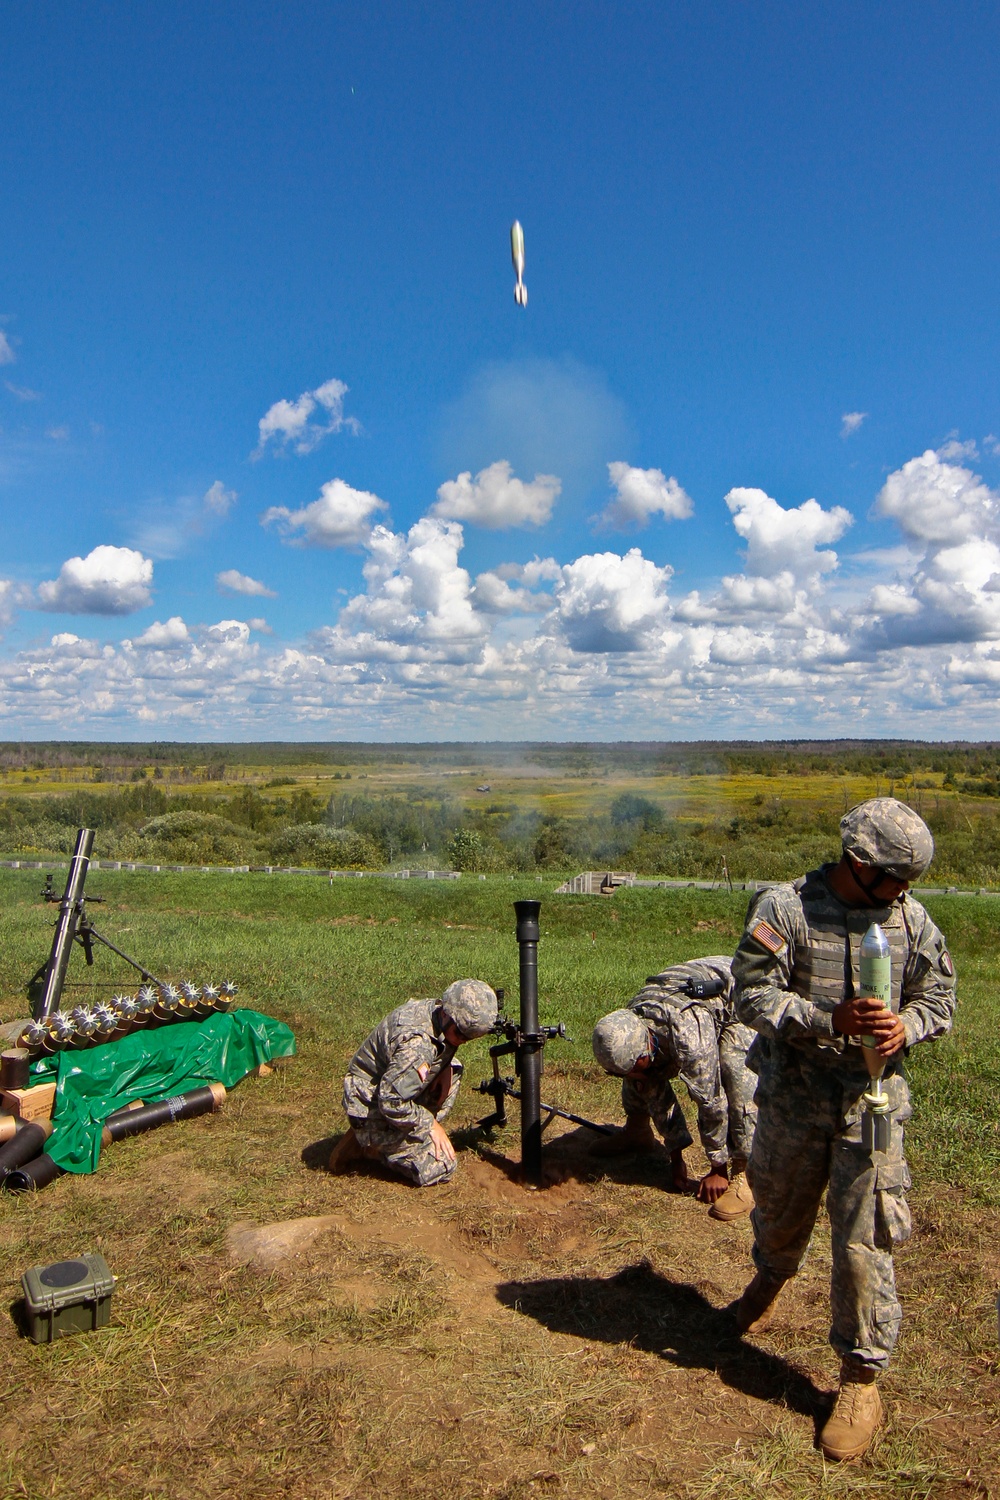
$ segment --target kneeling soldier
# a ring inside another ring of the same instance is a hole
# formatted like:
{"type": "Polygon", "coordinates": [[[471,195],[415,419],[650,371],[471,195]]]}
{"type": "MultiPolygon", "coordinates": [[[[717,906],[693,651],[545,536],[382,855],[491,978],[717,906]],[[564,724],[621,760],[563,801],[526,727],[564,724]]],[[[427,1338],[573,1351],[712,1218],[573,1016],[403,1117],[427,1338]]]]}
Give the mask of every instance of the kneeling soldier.
{"type": "Polygon", "coordinates": [[[450,985],[440,999],[412,999],[391,1012],[368,1037],[352,1059],[344,1081],[343,1104],[351,1127],[331,1153],[330,1169],[338,1173],[360,1158],[374,1159],[421,1187],[450,1179],[456,1167],[456,1154],[442,1123],[453,1107],[460,1085],[462,1066],[454,1054],[463,1042],[487,1035],[495,1023],[498,1010],[496,993],[484,982],[466,978],[450,985]]]}
{"type": "Polygon", "coordinates": [[[626,1116],[625,1129],[608,1144],[595,1147],[596,1154],[651,1150],[655,1143],[651,1122],[655,1122],[671,1155],[674,1188],[682,1192],[689,1184],[682,1151],[693,1141],[670,1082],[680,1076],[697,1106],[699,1134],[711,1168],[698,1184],[697,1200],[710,1204],[710,1215],[727,1223],[751,1211],[754,1202],[744,1174],[757,1118],[753,1098],[756,1081],[745,1067],[746,1053],[754,1034],[737,1020],[732,1008],[732,982],[729,957],[716,956],[671,966],[649,980],[627,1009],[613,1012],[599,1020],[593,1035],[593,1054],[606,1072],[623,1077],[622,1100],[626,1116]]]}

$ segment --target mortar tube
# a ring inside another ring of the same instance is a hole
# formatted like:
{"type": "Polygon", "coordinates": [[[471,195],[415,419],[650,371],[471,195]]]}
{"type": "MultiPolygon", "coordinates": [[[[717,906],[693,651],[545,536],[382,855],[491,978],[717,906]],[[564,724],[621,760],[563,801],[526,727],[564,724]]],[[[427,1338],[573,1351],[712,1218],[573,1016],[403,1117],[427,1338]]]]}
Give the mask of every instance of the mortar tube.
{"type": "Polygon", "coordinates": [[[94,842],[95,833],[93,829],[81,828],[78,833],[54,935],[46,973],[44,990],[34,1011],[35,1020],[44,1020],[58,1009],[79,918],[78,905],[82,896],[94,842]]]}
{"type": "Polygon", "coordinates": [[[538,1189],[542,1184],[542,1145],[540,1091],[542,1064],[542,1041],[539,1037],[537,967],[540,900],[523,900],[514,902],[519,959],[520,1030],[522,1034],[520,1053],[521,1100],[521,1164],[523,1181],[530,1186],[538,1189]]]}
{"type": "Polygon", "coordinates": [[[11,1192],[36,1191],[48,1185],[58,1177],[64,1174],[64,1170],[47,1154],[43,1153],[7,1175],[3,1184],[6,1190],[11,1192]]]}
{"type": "Polygon", "coordinates": [[[51,1121],[41,1120],[28,1122],[17,1122],[14,1136],[8,1139],[0,1148],[0,1183],[4,1180],[10,1173],[40,1154],[53,1129],[51,1121]]]}
{"type": "Polygon", "coordinates": [[[226,1091],[221,1083],[215,1082],[167,1100],[143,1106],[138,1109],[122,1112],[107,1118],[102,1134],[102,1147],[115,1141],[185,1119],[216,1110],[225,1101],[226,1091]]]}

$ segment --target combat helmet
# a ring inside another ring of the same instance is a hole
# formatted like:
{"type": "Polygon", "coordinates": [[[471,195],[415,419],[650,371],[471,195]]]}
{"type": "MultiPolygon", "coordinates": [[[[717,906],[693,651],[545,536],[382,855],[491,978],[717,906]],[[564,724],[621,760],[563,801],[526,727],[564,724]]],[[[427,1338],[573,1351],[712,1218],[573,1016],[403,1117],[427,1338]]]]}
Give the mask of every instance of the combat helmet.
{"type": "Polygon", "coordinates": [[[934,845],[932,834],[923,819],[911,808],[895,798],[883,797],[870,800],[852,809],[841,819],[840,826],[844,852],[859,864],[878,868],[897,880],[912,881],[924,873],[933,859],[934,845]]]}
{"type": "Polygon", "coordinates": [[[649,1050],[649,1026],[631,1009],[621,1009],[604,1016],[595,1027],[592,1040],[594,1056],[605,1072],[620,1076],[626,1076],[635,1068],[636,1064],[649,1050]]]}
{"type": "Polygon", "coordinates": [[[441,1008],[446,1022],[450,1021],[467,1041],[489,1034],[496,1021],[498,1012],[497,997],[493,989],[483,981],[472,979],[460,979],[448,986],[441,999],[441,1008]]]}

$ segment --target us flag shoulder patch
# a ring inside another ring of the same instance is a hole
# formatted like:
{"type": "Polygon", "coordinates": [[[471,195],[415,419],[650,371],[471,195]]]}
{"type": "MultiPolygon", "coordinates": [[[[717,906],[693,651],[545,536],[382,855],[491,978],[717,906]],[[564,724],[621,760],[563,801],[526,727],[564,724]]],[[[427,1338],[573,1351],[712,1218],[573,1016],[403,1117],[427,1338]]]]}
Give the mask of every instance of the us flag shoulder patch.
{"type": "Polygon", "coordinates": [[[751,936],[776,955],[782,952],[787,946],[786,940],[768,924],[760,920],[751,931],[751,936]]]}

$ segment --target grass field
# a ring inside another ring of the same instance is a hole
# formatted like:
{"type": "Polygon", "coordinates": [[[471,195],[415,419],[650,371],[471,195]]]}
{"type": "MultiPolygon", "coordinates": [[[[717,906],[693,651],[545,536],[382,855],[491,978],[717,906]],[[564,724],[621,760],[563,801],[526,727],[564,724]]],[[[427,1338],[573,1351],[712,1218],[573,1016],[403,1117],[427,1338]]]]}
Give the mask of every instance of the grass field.
{"type": "MultiPolygon", "coordinates": [[[[35,1198],[0,1199],[0,1232],[10,1302],[24,1267],[99,1247],[119,1277],[112,1328],[38,1349],[1,1323],[4,1409],[0,1496],[141,1500],[163,1497],[500,1497],[894,1496],[1000,1495],[1000,1373],[994,1300],[1000,1277],[1000,1042],[994,958],[1000,914],[991,901],[948,897],[929,902],[956,955],[962,999],[954,1036],[912,1057],[915,1116],[910,1136],[915,1234],[897,1260],[906,1319],[899,1355],[883,1387],[892,1425],[862,1466],[827,1468],[811,1445],[836,1375],[827,1340],[828,1239],[823,1229],[771,1332],[744,1345],[722,1311],[748,1279],[748,1225],[717,1226],[693,1200],[664,1193],[661,1160],[598,1171],[581,1132],[551,1133],[548,1189],[533,1195],[516,1184],[516,1127],[489,1142],[471,1128],[488,1103],[464,1087],[454,1123],[461,1167],[452,1184],[420,1193],[370,1172],[335,1179],[320,1168],[339,1118],[339,1079],[355,1043],[390,1006],[470,973],[517,992],[512,900],[542,897],[541,1019],[566,1021],[572,1040],[551,1043],[542,1096],[596,1118],[617,1118],[615,1089],[590,1060],[589,1033],[597,1014],[626,1001],[646,976],[670,961],[734,948],[746,898],[719,892],[626,890],[611,899],[553,897],[554,880],[491,878],[437,884],[254,877],[99,875],[90,884],[109,899],[98,925],[156,970],[178,978],[236,978],[245,1002],[291,1023],[300,1057],[270,1078],[244,1081],[221,1113],[113,1146],[95,1177],[63,1178],[35,1198]],[[299,1255],[268,1269],[237,1263],[226,1246],[232,1227],[319,1216],[320,1232],[299,1255]]],[[[6,938],[0,956],[1,1018],[24,1013],[23,982],[47,954],[52,913],[37,900],[37,872],[0,872],[6,938]]],[[[469,1082],[486,1075],[486,1042],[463,1048],[469,1082]]],[[[90,976],[103,985],[122,973],[104,966],[90,976]]]]}
{"type": "Polygon", "coordinates": [[[836,838],[838,820],[849,807],[872,796],[899,794],[927,818],[938,842],[932,884],[1000,890],[1000,752],[994,747],[840,743],[823,746],[505,745],[0,745],[0,858],[68,854],[80,823],[96,828],[95,857],[155,864],[383,869],[427,866],[493,874],[613,868],[682,878],[785,879],[818,862],[836,838]]]}

